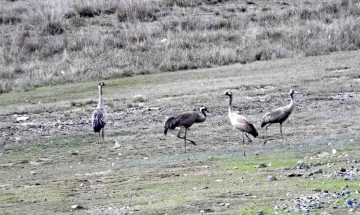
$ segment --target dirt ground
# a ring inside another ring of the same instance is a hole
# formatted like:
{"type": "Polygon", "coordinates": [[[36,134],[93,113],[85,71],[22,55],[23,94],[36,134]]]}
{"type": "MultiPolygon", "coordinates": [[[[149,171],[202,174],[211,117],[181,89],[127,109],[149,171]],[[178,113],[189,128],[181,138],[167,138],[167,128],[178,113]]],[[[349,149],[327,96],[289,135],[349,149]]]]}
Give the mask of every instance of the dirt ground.
{"type": "Polygon", "coordinates": [[[92,82],[45,87],[26,92],[14,92],[2,95],[1,106],[3,110],[0,122],[1,149],[0,160],[0,207],[3,214],[211,214],[267,214],[355,214],[359,212],[354,200],[359,198],[359,180],[360,126],[358,122],[360,97],[359,52],[355,51],[316,57],[289,59],[174,73],[147,75],[122,79],[105,80],[108,84],[104,89],[105,102],[109,115],[104,143],[91,129],[91,114],[97,104],[97,82],[92,82]],[[188,153],[184,154],[184,142],[176,137],[176,130],[164,137],[163,128],[166,117],[185,111],[198,109],[203,104],[211,111],[204,123],[193,126],[188,133],[188,138],[197,141],[197,146],[189,144],[188,153]],[[251,121],[259,131],[259,138],[254,139],[252,144],[246,144],[247,157],[242,156],[241,133],[232,129],[227,114],[227,101],[223,95],[225,90],[232,90],[234,94],[234,107],[251,121]],[[278,124],[268,128],[269,141],[264,146],[265,130],[260,128],[261,116],[273,108],[289,103],[288,91],[292,88],[300,93],[295,95],[296,107],[294,112],[283,126],[284,140],[280,137],[278,124]],[[145,100],[137,99],[140,94],[145,100]]]}

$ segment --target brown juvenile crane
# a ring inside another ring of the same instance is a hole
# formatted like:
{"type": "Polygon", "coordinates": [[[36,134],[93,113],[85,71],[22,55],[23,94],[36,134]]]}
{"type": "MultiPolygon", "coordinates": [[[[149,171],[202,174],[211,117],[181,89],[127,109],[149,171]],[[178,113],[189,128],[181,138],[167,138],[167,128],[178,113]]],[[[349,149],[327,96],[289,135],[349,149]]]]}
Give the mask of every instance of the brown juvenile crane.
{"type": "MultiPolygon", "coordinates": [[[[272,111],[267,113],[262,117],[262,121],[261,126],[262,127],[266,126],[266,131],[267,133],[267,129],[271,124],[275,123],[279,123],[280,125],[280,132],[283,139],[282,128],[282,123],[289,117],[292,112],[294,108],[295,104],[293,97],[293,96],[295,92],[292,88],[289,92],[290,99],[291,99],[290,103],[286,106],[280,107],[272,111]]],[[[265,145],[266,141],[266,139],[264,143],[265,145]]]]}
{"type": "Polygon", "coordinates": [[[92,115],[92,125],[95,133],[99,132],[99,138],[101,133],[101,135],[104,142],[104,129],[106,122],[107,118],[107,114],[105,109],[102,94],[102,87],[106,85],[104,82],[100,82],[98,85],[99,93],[99,99],[98,104],[95,110],[92,115]]]}
{"type": "Polygon", "coordinates": [[[200,123],[205,121],[207,116],[205,112],[209,112],[206,107],[201,106],[203,107],[200,107],[200,112],[194,111],[185,112],[175,116],[171,117],[169,117],[165,123],[164,131],[164,135],[166,135],[168,130],[169,129],[173,130],[177,127],[181,128],[180,129],[177,135],[178,138],[183,139],[184,139],[185,145],[185,154],[186,152],[186,142],[187,140],[191,142],[192,144],[196,145],[196,143],[195,142],[191,140],[186,138],[188,128],[192,126],[195,123],[200,123]],[[182,126],[185,130],[184,137],[180,136],[182,126]]]}
{"type": "Polygon", "coordinates": [[[245,152],[245,147],[244,134],[248,139],[251,143],[253,141],[248,137],[247,133],[253,135],[251,136],[257,137],[258,135],[258,133],[254,125],[250,122],[243,116],[238,114],[233,110],[232,105],[232,92],[230,91],[228,91],[224,93],[226,94],[224,95],[228,96],[229,102],[229,111],[228,115],[231,123],[232,124],[234,129],[237,129],[241,131],[242,132],[242,136],[244,151],[244,156],[246,155],[245,152]]]}

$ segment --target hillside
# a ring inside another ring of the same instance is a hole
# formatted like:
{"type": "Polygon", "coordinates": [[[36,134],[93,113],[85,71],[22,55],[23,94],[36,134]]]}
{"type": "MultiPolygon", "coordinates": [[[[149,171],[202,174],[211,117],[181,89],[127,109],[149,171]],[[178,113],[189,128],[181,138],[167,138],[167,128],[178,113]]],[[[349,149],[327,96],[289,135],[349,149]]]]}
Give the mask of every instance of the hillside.
{"type": "Polygon", "coordinates": [[[258,61],[328,54],[332,52],[355,50],[360,48],[360,3],[356,0],[306,1],[273,1],[197,0],[136,0],[78,1],[66,0],[45,1],[25,0],[4,0],[0,9],[0,42],[1,46],[0,67],[0,94],[15,90],[28,91],[40,86],[83,81],[125,77],[137,75],[203,68],[240,63],[244,64],[258,61]]]}

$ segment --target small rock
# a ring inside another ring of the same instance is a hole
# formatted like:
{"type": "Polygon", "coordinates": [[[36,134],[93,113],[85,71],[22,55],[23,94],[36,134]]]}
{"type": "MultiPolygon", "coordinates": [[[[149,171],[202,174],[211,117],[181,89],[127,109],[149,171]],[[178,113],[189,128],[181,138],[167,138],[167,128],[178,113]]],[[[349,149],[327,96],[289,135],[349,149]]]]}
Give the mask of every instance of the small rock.
{"type": "Polygon", "coordinates": [[[318,162],[314,163],[310,163],[310,166],[314,167],[323,165],[320,163],[322,162],[318,162]]]}
{"type": "Polygon", "coordinates": [[[20,116],[22,117],[17,117],[16,120],[16,122],[20,122],[29,120],[29,117],[25,116],[20,116]]]}
{"type": "Polygon", "coordinates": [[[71,209],[76,210],[84,209],[84,207],[79,205],[73,205],[72,204],[71,209]]]}
{"type": "Polygon", "coordinates": [[[202,210],[201,209],[200,213],[210,213],[215,211],[209,208],[207,208],[202,210]]]}
{"type": "Polygon", "coordinates": [[[262,163],[257,166],[254,167],[256,168],[264,168],[268,167],[264,164],[262,163]]]}
{"type": "Polygon", "coordinates": [[[226,203],[224,206],[228,208],[230,207],[230,203],[226,203]]]}
{"type": "Polygon", "coordinates": [[[346,200],[345,205],[346,203],[346,206],[350,207],[355,203],[351,200],[346,200]]]}
{"type": "Polygon", "coordinates": [[[321,169],[314,171],[308,174],[310,175],[307,176],[311,176],[315,174],[322,174],[323,172],[323,170],[321,169]]]}
{"type": "Polygon", "coordinates": [[[263,211],[259,211],[258,210],[257,215],[264,215],[263,211]]]}
{"type": "Polygon", "coordinates": [[[286,176],[288,177],[300,177],[304,174],[298,173],[291,173],[286,176]]]}
{"type": "Polygon", "coordinates": [[[73,152],[71,152],[71,155],[78,155],[80,153],[77,151],[73,152]]]}
{"type": "Polygon", "coordinates": [[[303,162],[305,161],[300,160],[299,162],[298,160],[297,167],[299,169],[307,169],[310,167],[303,162]]]}
{"type": "Polygon", "coordinates": [[[268,176],[266,180],[269,181],[275,181],[278,179],[274,176],[268,176]]]}
{"type": "Polygon", "coordinates": [[[341,169],[340,167],[340,172],[346,172],[346,169],[342,167],[341,169]]]}
{"type": "Polygon", "coordinates": [[[116,140],[114,145],[113,148],[113,149],[117,149],[121,147],[121,146],[116,140]]]}
{"type": "Polygon", "coordinates": [[[334,156],[337,152],[337,150],[336,149],[332,149],[332,153],[334,156]]]}
{"type": "Polygon", "coordinates": [[[340,194],[342,195],[340,196],[345,196],[350,194],[350,191],[348,190],[342,190],[340,194]]]}

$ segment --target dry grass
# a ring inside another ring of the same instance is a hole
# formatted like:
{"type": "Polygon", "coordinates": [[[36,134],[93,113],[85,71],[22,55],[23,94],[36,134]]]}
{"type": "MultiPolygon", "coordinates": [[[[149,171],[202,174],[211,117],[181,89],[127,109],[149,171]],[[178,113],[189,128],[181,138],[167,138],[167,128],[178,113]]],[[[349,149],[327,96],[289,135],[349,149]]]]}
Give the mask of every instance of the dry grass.
{"type": "Polygon", "coordinates": [[[0,93],[8,92],[14,89],[31,89],[38,86],[75,81],[81,81],[129,76],[153,73],[203,68],[236,63],[247,63],[259,60],[320,55],[338,51],[357,50],[360,46],[360,19],[360,8],[358,0],[350,2],[337,0],[316,2],[302,1],[293,2],[263,1],[238,3],[238,1],[191,1],[181,0],[177,1],[157,0],[148,1],[140,0],[103,1],[80,0],[76,1],[55,1],[33,4],[29,1],[9,1],[1,8],[0,27],[1,40],[0,73],[3,78],[0,82],[0,93]],[[16,73],[20,67],[23,72],[16,73]]]}

